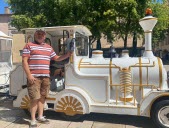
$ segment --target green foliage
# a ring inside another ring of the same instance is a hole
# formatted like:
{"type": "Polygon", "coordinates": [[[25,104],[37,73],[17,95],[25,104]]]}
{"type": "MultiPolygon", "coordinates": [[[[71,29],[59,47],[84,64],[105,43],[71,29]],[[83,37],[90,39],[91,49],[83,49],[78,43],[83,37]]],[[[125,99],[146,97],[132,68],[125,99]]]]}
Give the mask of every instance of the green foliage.
{"type": "Polygon", "coordinates": [[[21,29],[27,27],[57,26],[68,25],[78,25],[82,24],[88,27],[91,31],[93,35],[93,39],[100,39],[102,32],[106,35],[109,40],[115,40],[121,37],[124,41],[124,46],[126,49],[127,43],[127,37],[133,34],[133,32],[137,32],[137,35],[143,34],[143,31],[139,24],[139,20],[144,17],[145,13],[145,9],[150,6],[154,12],[154,16],[158,17],[159,20],[157,24],[153,33],[154,35],[153,41],[161,40],[168,27],[168,8],[166,0],[160,3],[155,0],[96,0],[8,0],[8,2],[11,7],[12,12],[15,14],[12,18],[12,25],[16,27],[17,29],[21,29]]]}
{"type": "Polygon", "coordinates": [[[116,35],[117,39],[122,38],[124,41],[124,48],[127,48],[127,40],[128,36],[133,35],[134,32],[138,32],[136,33],[140,34],[142,33],[142,29],[139,24],[139,20],[143,17],[146,6],[148,2],[148,0],[122,0],[118,1],[115,1],[115,5],[116,17],[115,24],[116,24],[113,29],[115,33],[113,34],[116,35]]]}
{"type": "Polygon", "coordinates": [[[21,28],[34,27],[34,23],[32,19],[27,17],[28,16],[22,15],[14,15],[11,17],[15,20],[12,20],[11,25],[15,26],[18,30],[23,29],[21,28]]]}
{"type": "Polygon", "coordinates": [[[153,12],[153,16],[158,18],[158,21],[156,25],[153,30],[153,35],[152,42],[156,44],[161,41],[164,40],[164,39],[166,35],[167,33],[168,35],[169,25],[169,4],[167,0],[163,0],[163,2],[154,2],[149,5],[150,7],[151,9],[152,7],[153,12]]]}
{"type": "Polygon", "coordinates": [[[47,20],[45,15],[43,15],[44,9],[43,7],[42,9],[42,3],[43,5],[43,0],[26,0],[27,1],[19,0],[8,0],[8,4],[10,5],[12,11],[15,15],[12,16],[12,20],[11,24],[17,28],[19,30],[23,28],[31,27],[35,27],[46,26],[46,24],[47,20]],[[41,3],[40,1],[41,1],[42,1],[41,3]]]}

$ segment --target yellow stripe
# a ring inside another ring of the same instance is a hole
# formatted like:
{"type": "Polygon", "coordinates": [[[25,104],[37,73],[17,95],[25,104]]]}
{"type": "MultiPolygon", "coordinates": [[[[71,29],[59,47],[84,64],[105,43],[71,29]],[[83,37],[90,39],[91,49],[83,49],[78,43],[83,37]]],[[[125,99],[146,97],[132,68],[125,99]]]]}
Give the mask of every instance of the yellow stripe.
{"type": "Polygon", "coordinates": [[[92,54],[103,54],[103,52],[92,52],[92,54]]]}
{"type": "Polygon", "coordinates": [[[73,63],[73,59],[74,55],[73,53],[70,57],[70,63],[73,63]]]}
{"type": "MultiPolygon", "coordinates": [[[[119,97],[120,100],[125,102],[129,102],[133,100],[133,98],[134,97],[128,98],[119,97]]],[[[125,96],[124,95],[124,97],[125,97],[125,96]]]]}
{"type": "Polygon", "coordinates": [[[162,84],[162,65],[160,60],[162,59],[158,58],[159,71],[159,86],[161,90],[162,84]]]}
{"type": "Polygon", "coordinates": [[[157,20],[157,18],[153,17],[152,18],[148,18],[139,20],[140,23],[140,21],[153,20],[157,20]]]}
{"type": "Polygon", "coordinates": [[[109,66],[100,66],[94,65],[96,66],[93,65],[89,66],[91,65],[87,65],[85,66],[80,66],[79,71],[81,67],[82,68],[109,68],[109,66]]]}
{"type": "Polygon", "coordinates": [[[110,84],[112,84],[112,69],[111,71],[112,60],[110,60],[109,69],[110,76],[109,74],[110,78],[110,84]]]}
{"type": "Polygon", "coordinates": [[[141,62],[141,58],[139,58],[139,71],[140,81],[140,85],[142,85],[142,69],[141,62]]]}
{"type": "Polygon", "coordinates": [[[142,67],[141,56],[139,59],[139,69],[140,81],[140,89],[142,96],[143,99],[144,97],[143,91],[142,80],[142,67]]]}
{"type": "MultiPolygon", "coordinates": [[[[156,86],[152,84],[146,85],[148,84],[142,84],[142,86],[151,86],[152,87],[153,86],[156,90],[155,86],[156,88],[156,86]]],[[[120,84],[112,84],[109,86],[125,86],[121,84],[120,84]]],[[[140,86],[140,84],[132,84],[132,86],[140,86]]],[[[127,86],[131,86],[131,84],[125,84],[126,87],[127,86]]]]}
{"type": "Polygon", "coordinates": [[[147,86],[149,83],[149,75],[148,66],[147,69],[147,86]]]}
{"type": "Polygon", "coordinates": [[[149,32],[149,30],[144,32],[145,33],[152,33],[151,29],[149,32]]]}
{"type": "Polygon", "coordinates": [[[20,108],[24,109],[28,109],[28,107],[26,106],[20,106],[20,108]]]}
{"type": "Polygon", "coordinates": [[[137,107],[137,115],[140,115],[140,104],[138,104],[137,107]]]}
{"type": "Polygon", "coordinates": [[[46,97],[46,100],[56,100],[56,98],[46,97]]]}
{"type": "Polygon", "coordinates": [[[79,62],[78,67],[79,71],[80,71],[80,67],[83,57],[79,62]]]}

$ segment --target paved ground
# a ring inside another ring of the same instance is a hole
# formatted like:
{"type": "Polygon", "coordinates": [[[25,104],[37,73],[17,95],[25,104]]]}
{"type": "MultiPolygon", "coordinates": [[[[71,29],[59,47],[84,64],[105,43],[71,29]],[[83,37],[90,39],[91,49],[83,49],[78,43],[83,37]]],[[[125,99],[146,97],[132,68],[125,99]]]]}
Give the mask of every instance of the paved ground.
{"type": "MultiPolygon", "coordinates": [[[[89,114],[78,120],[74,121],[66,121],[61,117],[59,113],[56,113],[52,111],[47,111],[45,112],[45,116],[47,116],[50,121],[50,124],[47,125],[43,124],[38,124],[38,128],[156,128],[152,123],[150,119],[149,118],[141,117],[129,116],[125,115],[121,115],[103,114],[99,114],[93,113],[89,114]]],[[[8,99],[1,99],[0,102],[0,128],[28,128],[29,121],[30,117],[26,115],[24,111],[18,108],[13,108],[12,105],[12,99],[6,98],[8,99]]]]}

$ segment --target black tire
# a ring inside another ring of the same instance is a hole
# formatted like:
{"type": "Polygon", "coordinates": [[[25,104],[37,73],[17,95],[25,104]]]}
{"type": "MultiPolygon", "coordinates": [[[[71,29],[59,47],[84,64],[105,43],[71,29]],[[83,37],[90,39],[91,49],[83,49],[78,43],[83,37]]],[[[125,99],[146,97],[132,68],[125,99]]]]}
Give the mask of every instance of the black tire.
{"type": "Polygon", "coordinates": [[[30,111],[27,109],[23,109],[26,114],[26,115],[31,116],[30,111]]]}
{"type": "Polygon", "coordinates": [[[83,117],[85,116],[81,114],[77,114],[73,116],[67,115],[64,113],[60,113],[61,117],[65,120],[70,121],[75,121],[82,118],[83,117]]]}
{"type": "MultiPolygon", "coordinates": [[[[30,111],[27,109],[23,109],[26,115],[30,117],[31,115],[30,111]]],[[[38,115],[37,111],[35,116],[37,117],[38,115]]]]}
{"type": "Polygon", "coordinates": [[[151,118],[155,125],[159,128],[169,128],[169,100],[163,100],[161,101],[160,101],[154,104],[151,111],[151,118]]]}

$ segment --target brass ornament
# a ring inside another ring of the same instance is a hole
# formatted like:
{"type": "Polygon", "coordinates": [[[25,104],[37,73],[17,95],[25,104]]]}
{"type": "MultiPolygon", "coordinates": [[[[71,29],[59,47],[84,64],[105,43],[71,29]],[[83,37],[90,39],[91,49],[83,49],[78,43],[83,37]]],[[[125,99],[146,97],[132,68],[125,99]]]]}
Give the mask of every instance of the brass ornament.
{"type": "Polygon", "coordinates": [[[79,101],[79,100],[72,96],[64,96],[66,97],[62,97],[57,103],[56,110],[56,112],[62,112],[66,114],[66,115],[73,116],[77,114],[83,114],[83,109],[82,105],[79,101]]]}
{"type": "Polygon", "coordinates": [[[21,105],[20,108],[26,109],[30,108],[30,99],[28,95],[25,95],[22,99],[21,105]]]}

